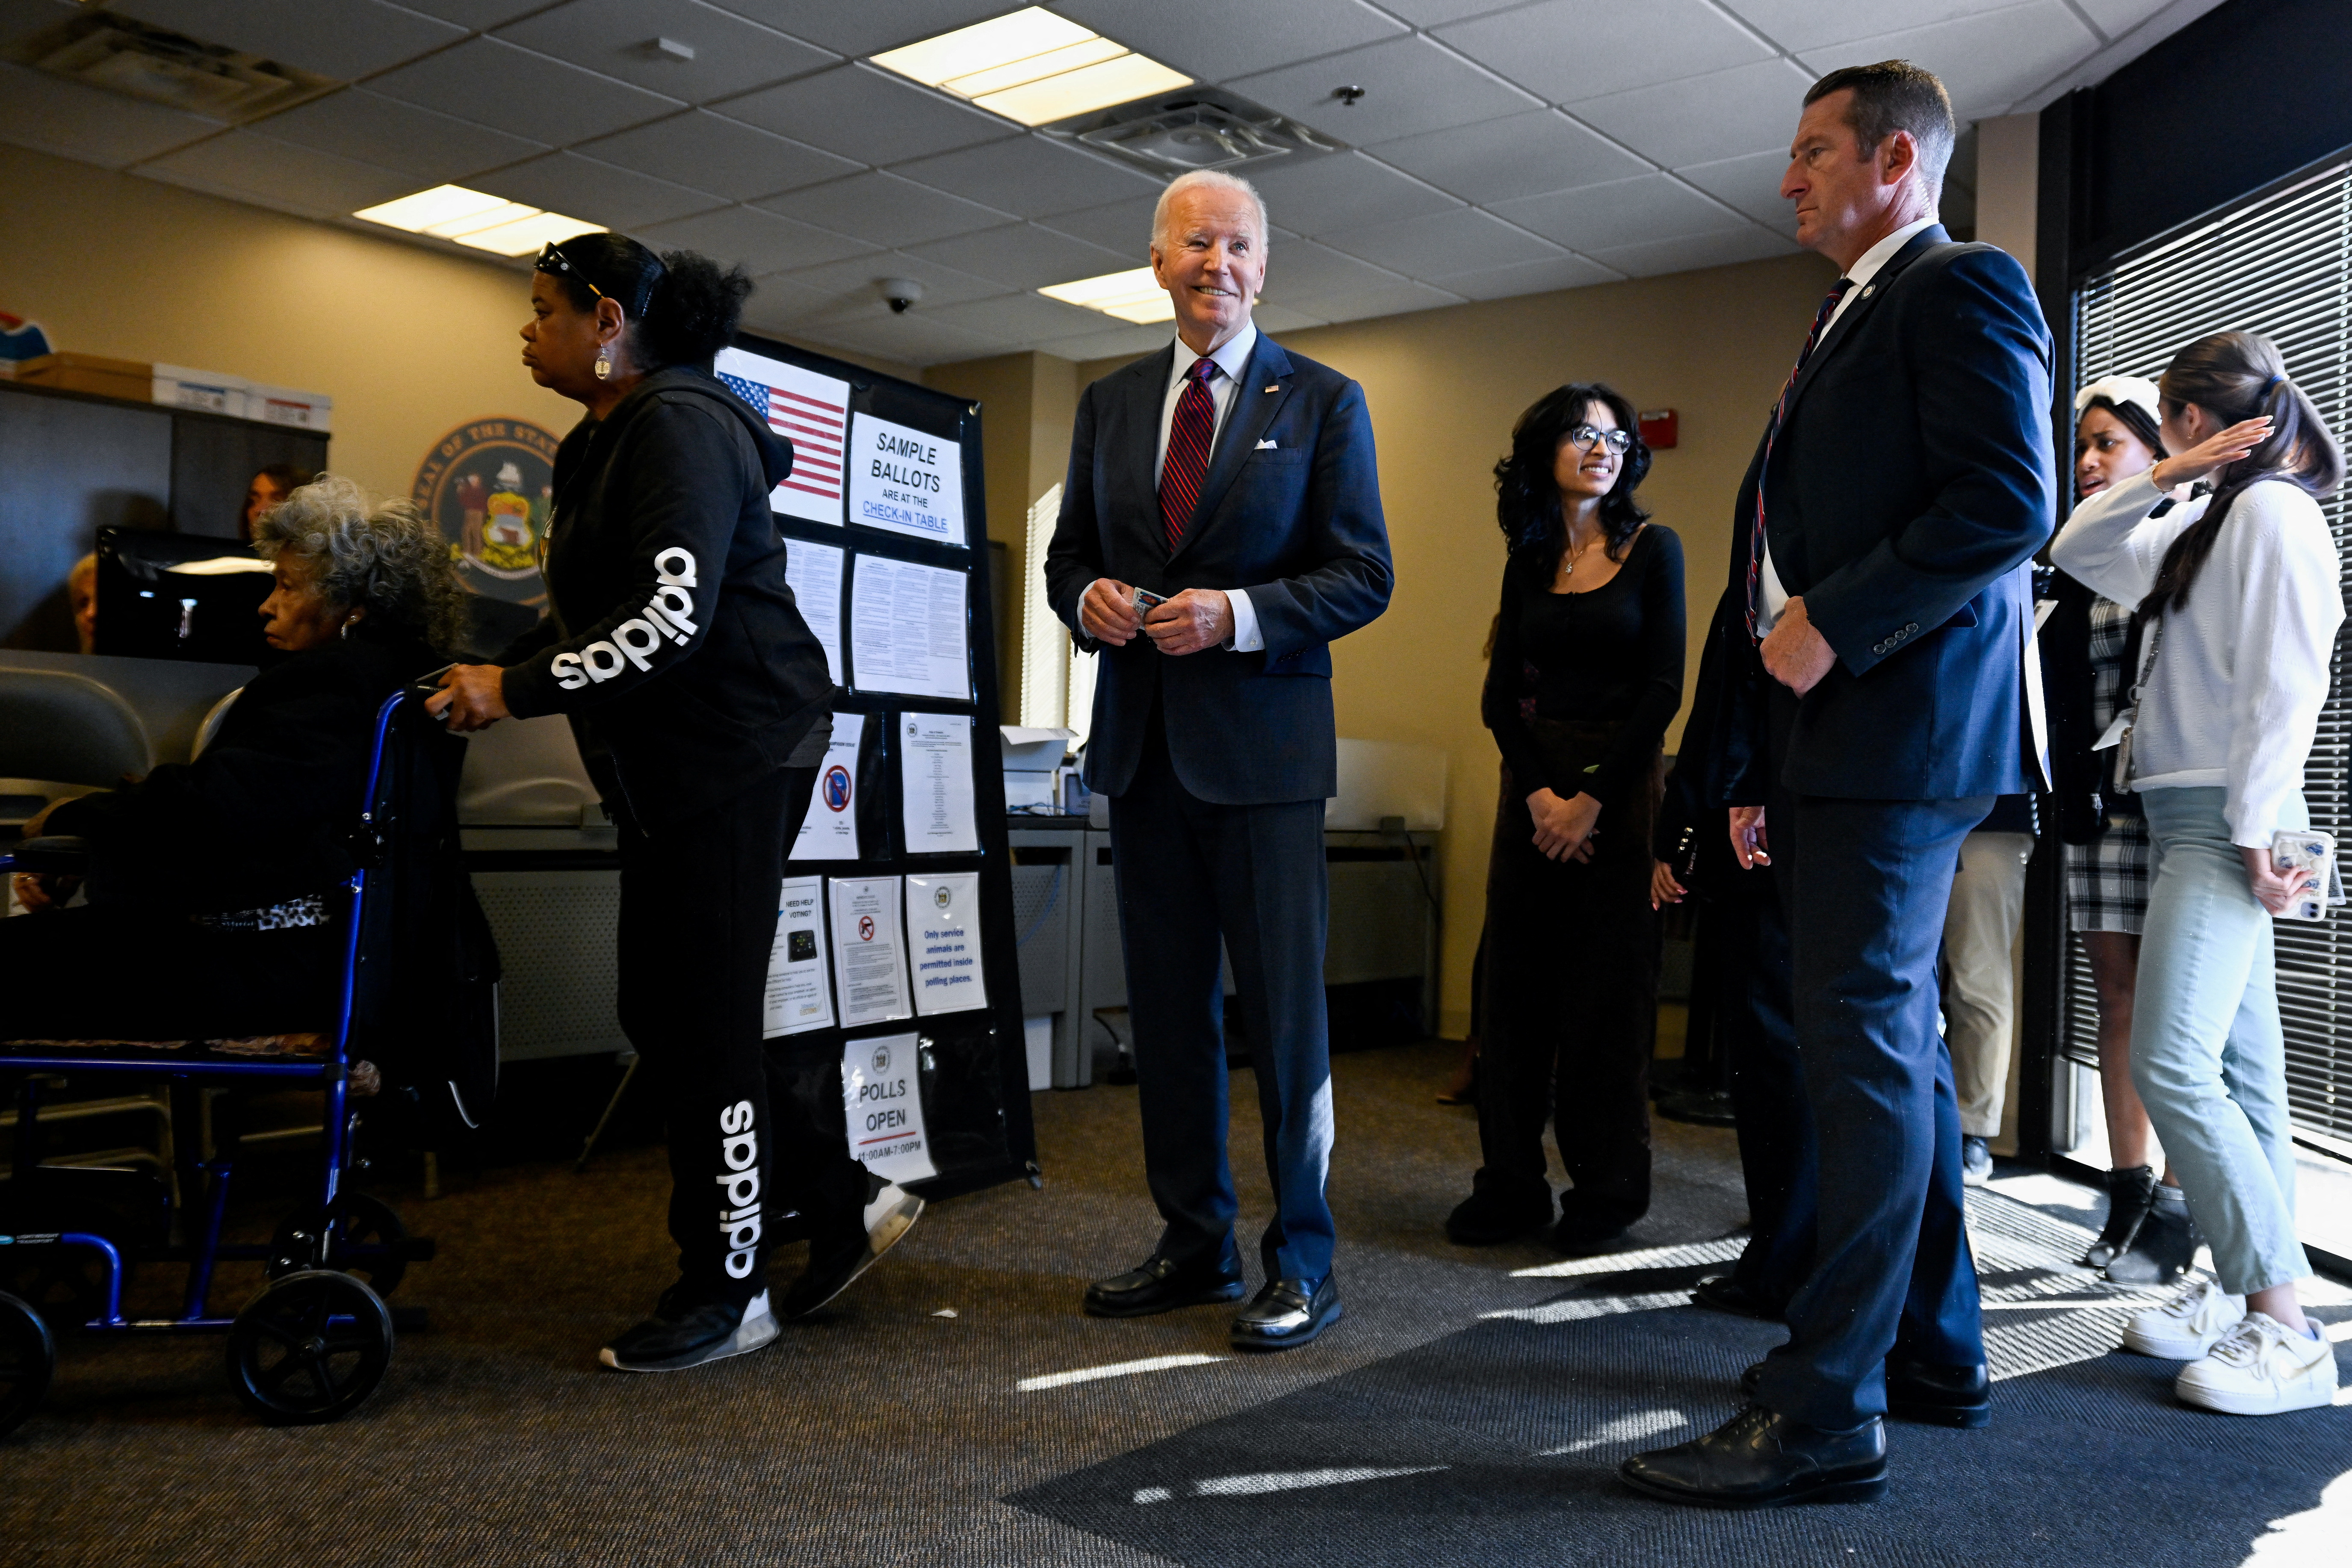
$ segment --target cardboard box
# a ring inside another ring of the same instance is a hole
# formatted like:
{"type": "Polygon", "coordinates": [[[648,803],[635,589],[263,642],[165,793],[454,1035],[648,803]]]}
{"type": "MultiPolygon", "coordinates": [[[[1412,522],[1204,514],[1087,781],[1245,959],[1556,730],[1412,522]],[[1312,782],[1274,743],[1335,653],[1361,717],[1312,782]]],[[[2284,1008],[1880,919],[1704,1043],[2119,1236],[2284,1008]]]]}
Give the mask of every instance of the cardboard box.
{"type": "Polygon", "coordinates": [[[243,378],[222,373],[160,363],[152,365],[149,396],[154,404],[242,417],[247,417],[247,401],[250,384],[243,378]]]}
{"type": "Polygon", "coordinates": [[[18,361],[15,379],[32,384],[142,401],[147,400],[152,367],[144,363],[70,353],[60,353],[18,361]]]}
{"type": "Polygon", "coordinates": [[[332,398],[325,394],[252,383],[247,384],[245,417],[307,429],[324,434],[331,430],[332,398]]]}

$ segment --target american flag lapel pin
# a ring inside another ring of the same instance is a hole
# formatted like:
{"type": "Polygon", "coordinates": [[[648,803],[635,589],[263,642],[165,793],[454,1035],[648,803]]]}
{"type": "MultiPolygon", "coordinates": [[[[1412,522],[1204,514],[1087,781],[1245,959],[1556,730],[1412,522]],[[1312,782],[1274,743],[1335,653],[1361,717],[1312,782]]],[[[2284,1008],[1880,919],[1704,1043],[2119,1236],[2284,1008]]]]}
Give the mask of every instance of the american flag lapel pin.
{"type": "Polygon", "coordinates": [[[1270,384],[1263,389],[1265,394],[1273,394],[1278,390],[1278,384],[1270,384]]]}

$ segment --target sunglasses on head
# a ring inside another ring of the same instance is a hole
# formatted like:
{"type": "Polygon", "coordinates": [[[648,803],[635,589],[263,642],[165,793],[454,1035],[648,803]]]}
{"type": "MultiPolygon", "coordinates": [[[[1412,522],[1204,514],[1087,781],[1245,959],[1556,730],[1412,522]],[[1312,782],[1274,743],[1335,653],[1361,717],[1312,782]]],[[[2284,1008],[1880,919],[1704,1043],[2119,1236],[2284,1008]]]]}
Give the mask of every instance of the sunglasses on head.
{"type": "Polygon", "coordinates": [[[599,300],[608,298],[602,290],[565,257],[557,244],[547,242],[533,264],[535,270],[575,279],[587,287],[599,300]]]}

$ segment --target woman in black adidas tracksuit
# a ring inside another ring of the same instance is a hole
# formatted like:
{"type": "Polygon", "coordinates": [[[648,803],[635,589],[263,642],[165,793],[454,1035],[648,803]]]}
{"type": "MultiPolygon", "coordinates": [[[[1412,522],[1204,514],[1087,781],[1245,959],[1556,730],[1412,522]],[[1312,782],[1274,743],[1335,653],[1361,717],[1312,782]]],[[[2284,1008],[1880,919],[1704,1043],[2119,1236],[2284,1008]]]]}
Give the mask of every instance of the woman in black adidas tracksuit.
{"type": "Polygon", "coordinates": [[[761,1005],[783,870],[830,732],[831,686],[822,648],[796,610],[767,496],[792,468],[792,447],[709,374],[714,353],[731,341],[749,280],[690,252],[657,256],[626,237],[597,232],[546,247],[537,261],[523,358],[538,383],[584,405],[589,414],[559,447],[544,567],[551,605],[546,622],[488,665],[455,668],[431,706],[464,731],[509,717],[568,714],[622,827],[621,1020],[663,1094],[674,1187],[668,1216],[681,1272],[650,1317],[610,1342],[601,1360],[624,1371],[675,1370],[758,1348],[776,1336],[776,1316],[803,1316],[838,1292],[911,1224],[921,1202],[870,1178],[767,1066],[761,1005]],[[772,1217],[797,1205],[810,1216],[809,1268],[772,1311],[765,1279],[772,1217]]]}

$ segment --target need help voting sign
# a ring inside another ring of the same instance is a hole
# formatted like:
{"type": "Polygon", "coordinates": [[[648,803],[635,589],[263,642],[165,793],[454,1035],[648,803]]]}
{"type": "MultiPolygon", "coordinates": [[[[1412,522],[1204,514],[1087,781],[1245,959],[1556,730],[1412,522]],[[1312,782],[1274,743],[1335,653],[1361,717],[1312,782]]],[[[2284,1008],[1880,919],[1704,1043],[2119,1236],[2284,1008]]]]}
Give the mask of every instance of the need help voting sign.
{"type": "Polygon", "coordinates": [[[849,518],[852,522],[957,546],[966,544],[960,443],[861,413],[854,414],[849,466],[849,518]]]}

